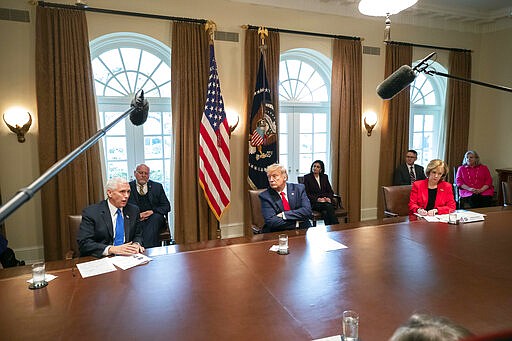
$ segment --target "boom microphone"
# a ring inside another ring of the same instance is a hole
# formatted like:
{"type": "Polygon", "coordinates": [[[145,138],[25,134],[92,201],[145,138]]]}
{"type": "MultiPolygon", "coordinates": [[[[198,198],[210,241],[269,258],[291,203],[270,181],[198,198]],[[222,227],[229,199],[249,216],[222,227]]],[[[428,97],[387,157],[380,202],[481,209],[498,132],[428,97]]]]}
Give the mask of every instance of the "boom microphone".
{"type": "Polygon", "coordinates": [[[378,95],[383,99],[387,100],[393,97],[413,82],[416,76],[415,72],[411,67],[407,65],[403,65],[389,76],[381,83],[378,86],[376,90],[378,95]]]}
{"type": "Polygon", "coordinates": [[[131,103],[131,107],[136,108],[130,114],[130,120],[134,125],[138,126],[143,124],[147,120],[149,109],[149,105],[147,101],[144,97],[144,91],[140,90],[139,94],[137,94],[131,103]]]}
{"type": "Polygon", "coordinates": [[[406,87],[413,82],[416,76],[416,72],[423,72],[428,65],[423,65],[434,56],[437,52],[432,52],[424,58],[413,68],[407,65],[403,65],[383,81],[377,88],[377,93],[381,98],[386,100],[392,98],[406,87]]]}

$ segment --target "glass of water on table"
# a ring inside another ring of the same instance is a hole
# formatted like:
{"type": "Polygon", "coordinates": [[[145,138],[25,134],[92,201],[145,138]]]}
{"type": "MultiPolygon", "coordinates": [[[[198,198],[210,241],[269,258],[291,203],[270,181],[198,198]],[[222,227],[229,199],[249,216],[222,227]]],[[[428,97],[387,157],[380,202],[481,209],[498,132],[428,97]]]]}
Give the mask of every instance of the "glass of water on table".
{"type": "Polygon", "coordinates": [[[343,330],[343,341],[357,341],[358,339],[359,314],[352,310],[347,310],[343,312],[343,318],[342,322],[343,330]]]}

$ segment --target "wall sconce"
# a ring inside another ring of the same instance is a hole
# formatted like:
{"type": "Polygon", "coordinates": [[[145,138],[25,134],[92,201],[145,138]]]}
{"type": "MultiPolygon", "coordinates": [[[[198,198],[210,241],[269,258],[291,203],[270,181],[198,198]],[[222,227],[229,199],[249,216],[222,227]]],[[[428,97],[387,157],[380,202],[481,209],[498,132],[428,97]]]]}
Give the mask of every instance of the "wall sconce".
{"type": "Polygon", "coordinates": [[[376,113],[372,111],[367,111],[364,118],[364,124],[367,131],[367,136],[371,136],[371,133],[377,122],[377,117],[376,113]]]}
{"type": "Polygon", "coordinates": [[[239,117],[238,112],[235,111],[235,110],[227,108],[226,111],[226,118],[227,116],[228,125],[230,129],[230,135],[231,135],[238,125],[239,121],[239,117]]]}
{"type": "Polygon", "coordinates": [[[20,108],[14,108],[9,110],[3,114],[3,119],[5,123],[9,128],[13,132],[17,135],[18,142],[22,143],[25,142],[25,135],[28,131],[30,127],[32,122],[32,118],[29,112],[25,112],[25,110],[20,108]]]}

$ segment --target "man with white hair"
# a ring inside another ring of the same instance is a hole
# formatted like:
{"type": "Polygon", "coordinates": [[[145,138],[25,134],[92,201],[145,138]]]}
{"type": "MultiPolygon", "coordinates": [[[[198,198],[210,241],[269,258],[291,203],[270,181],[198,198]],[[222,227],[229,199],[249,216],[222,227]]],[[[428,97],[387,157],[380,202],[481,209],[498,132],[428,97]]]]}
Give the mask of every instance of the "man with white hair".
{"type": "Polygon", "coordinates": [[[139,210],[137,206],[128,203],[128,199],[130,194],[130,187],[127,181],[121,178],[113,178],[108,180],[106,185],[107,199],[83,209],[82,218],[77,238],[80,252],[80,256],[87,256],[91,255],[99,258],[103,256],[114,255],[129,255],[144,252],[144,248],[142,245],[142,230],[139,219],[139,210]]]}

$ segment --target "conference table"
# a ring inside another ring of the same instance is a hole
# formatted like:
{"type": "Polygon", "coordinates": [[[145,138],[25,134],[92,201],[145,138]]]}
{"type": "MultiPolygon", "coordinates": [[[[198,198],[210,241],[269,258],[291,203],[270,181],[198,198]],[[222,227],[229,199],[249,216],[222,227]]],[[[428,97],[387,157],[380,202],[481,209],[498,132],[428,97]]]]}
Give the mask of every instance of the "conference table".
{"type": "Polygon", "coordinates": [[[59,276],[43,289],[28,290],[29,273],[0,277],[0,334],[3,339],[71,340],[76,339],[107,340],[141,339],[156,340],[309,340],[341,334],[341,313],[351,308],[360,314],[359,334],[362,341],[387,340],[398,326],[406,321],[412,313],[421,312],[445,316],[479,334],[512,328],[512,210],[497,208],[486,213],[485,221],[456,225],[418,221],[400,221],[389,223],[319,226],[306,230],[288,231],[290,251],[289,255],[280,255],[268,249],[277,242],[277,234],[267,234],[230,241],[226,240],[208,245],[170,246],[146,250],[152,260],[148,264],[83,279],[74,264],[90,259],[77,259],[60,263],[48,262],[49,273],[59,276]],[[347,247],[328,251],[324,247],[334,241],[347,247]]]}

